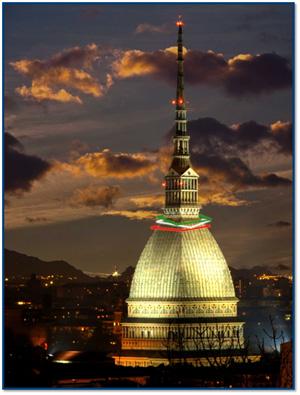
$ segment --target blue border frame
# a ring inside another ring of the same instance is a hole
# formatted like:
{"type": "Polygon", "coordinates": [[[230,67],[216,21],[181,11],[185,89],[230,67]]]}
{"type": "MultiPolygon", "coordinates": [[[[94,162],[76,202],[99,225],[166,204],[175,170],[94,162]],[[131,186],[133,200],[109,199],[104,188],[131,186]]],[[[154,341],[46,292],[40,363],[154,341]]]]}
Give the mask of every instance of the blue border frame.
{"type": "Polygon", "coordinates": [[[296,45],[296,39],[295,34],[296,30],[295,9],[295,2],[292,8],[292,123],[292,172],[293,170],[292,178],[292,216],[293,220],[292,229],[292,277],[293,275],[292,284],[292,314],[293,318],[292,333],[292,373],[293,371],[292,377],[293,389],[296,389],[296,358],[295,354],[296,348],[296,319],[295,315],[296,299],[296,289],[295,285],[296,279],[296,237],[295,233],[296,205],[296,190],[295,185],[296,163],[296,132],[295,123],[296,119],[295,116],[296,94],[295,89],[296,91],[296,65],[295,61],[296,45]]]}
{"type": "Polygon", "coordinates": [[[4,47],[5,39],[4,41],[5,29],[4,6],[4,2],[2,5],[2,287],[1,291],[2,301],[2,381],[1,385],[4,390],[4,376],[5,372],[4,370],[5,358],[4,360],[5,352],[5,322],[4,324],[5,316],[5,305],[4,301],[5,289],[5,279],[4,256],[4,242],[5,244],[4,236],[5,232],[4,223],[4,203],[5,197],[4,199],[5,180],[4,182],[5,174],[5,138],[4,109],[5,84],[4,71],[4,47]]]}
{"type": "Polygon", "coordinates": [[[296,289],[295,285],[296,273],[296,243],[295,227],[296,201],[295,179],[296,169],[296,156],[295,109],[296,94],[295,89],[296,72],[295,55],[296,48],[295,25],[295,7],[296,3],[292,1],[284,2],[265,2],[261,1],[251,2],[223,2],[173,2],[136,2],[130,1],[126,2],[86,2],[82,1],[78,2],[51,1],[47,2],[7,2],[3,1],[2,4],[2,288],[1,292],[2,296],[2,381],[1,386],[2,390],[46,390],[50,391],[57,390],[64,390],[69,391],[80,390],[115,391],[120,390],[131,391],[137,390],[141,391],[166,390],[174,390],[181,391],[188,390],[192,391],[211,390],[217,391],[222,390],[243,390],[247,391],[260,390],[271,391],[269,390],[290,391],[296,389],[296,358],[295,354],[296,346],[296,319],[295,315],[296,297],[296,289]],[[266,387],[235,388],[203,387],[170,387],[124,388],[120,387],[108,388],[104,387],[94,388],[85,387],[77,388],[26,387],[10,387],[8,388],[4,386],[4,367],[5,363],[4,358],[5,349],[4,328],[4,294],[5,296],[4,255],[5,232],[4,225],[4,208],[5,199],[4,195],[5,155],[5,136],[4,113],[5,107],[4,100],[5,92],[4,65],[5,23],[4,12],[5,6],[16,5],[29,5],[27,4],[41,5],[45,4],[50,5],[72,5],[76,4],[85,5],[137,5],[141,6],[146,5],[226,5],[290,5],[292,13],[292,114],[292,170],[293,174],[292,183],[292,216],[293,220],[292,229],[292,273],[293,277],[292,292],[292,361],[293,365],[292,388],[266,387]]]}

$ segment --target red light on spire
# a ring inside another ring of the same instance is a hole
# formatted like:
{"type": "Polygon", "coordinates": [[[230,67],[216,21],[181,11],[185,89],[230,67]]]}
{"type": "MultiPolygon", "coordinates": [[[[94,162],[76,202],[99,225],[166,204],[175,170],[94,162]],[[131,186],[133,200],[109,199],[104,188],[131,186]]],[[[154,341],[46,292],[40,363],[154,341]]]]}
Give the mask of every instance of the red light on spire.
{"type": "Polygon", "coordinates": [[[183,102],[183,98],[179,98],[178,101],[179,104],[183,104],[184,100],[183,102]]]}
{"type": "Polygon", "coordinates": [[[166,186],[166,182],[162,182],[162,186],[165,187],[166,186]]]}
{"type": "Polygon", "coordinates": [[[174,99],[170,102],[174,105],[176,104],[176,100],[174,99]]]}
{"type": "Polygon", "coordinates": [[[177,26],[180,27],[178,26],[183,26],[184,24],[182,20],[181,19],[181,15],[180,15],[177,22],[176,23],[177,26]]]}

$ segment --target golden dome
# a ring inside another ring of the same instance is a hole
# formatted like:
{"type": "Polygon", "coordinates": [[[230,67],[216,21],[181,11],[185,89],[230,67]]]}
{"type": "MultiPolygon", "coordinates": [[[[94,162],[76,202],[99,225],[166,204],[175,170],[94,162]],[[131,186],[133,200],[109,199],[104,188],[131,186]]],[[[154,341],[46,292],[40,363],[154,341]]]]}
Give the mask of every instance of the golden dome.
{"type": "Polygon", "coordinates": [[[132,282],[128,301],[149,300],[203,300],[226,300],[235,298],[235,292],[230,272],[225,259],[217,243],[207,227],[197,230],[181,232],[154,231],[147,243],[138,261],[132,282]]]}

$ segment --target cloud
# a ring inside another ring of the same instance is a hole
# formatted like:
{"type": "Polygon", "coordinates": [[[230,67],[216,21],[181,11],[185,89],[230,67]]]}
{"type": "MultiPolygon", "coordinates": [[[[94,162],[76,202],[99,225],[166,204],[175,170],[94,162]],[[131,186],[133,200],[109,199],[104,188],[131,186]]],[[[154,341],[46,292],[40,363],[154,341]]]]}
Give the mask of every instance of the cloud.
{"type": "Polygon", "coordinates": [[[79,96],[75,96],[69,93],[65,89],[61,89],[55,92],[48,86],[43,84],[40,80],[36,81],[34,80],[31,87],[22,86],[16,88],[16,93],[17,93],[24,98],[34,99],[38,101],[51,100],[65,103],[72,102],[82,104],[82,102],[79,96]]]}
{"type": "MultiPolygon", "coordinates": [[[[211,118],[202,118],[197,120],[189,122],[188,128],[191,134],[192,148],[191,157],[193,166],[200,175],[199,186],[199,196],[201,204],[212,204],[236,206],[248,204],[250,203],[239,194],[251,189],[282,187],[287,187],[291,185],[291,180],[278,172],[260,172],[256,174],[246,162],[245,151],[249,151],[250,155],[253,159],[259,150],[269,153],[271,144],[276,153],[285,150],[288,145],[287,130],[291,130],[291,123],[279,121],[268,125],[259,124],[253,121],[246,122],[229,126],[211,118]],[[282,132],[286,138],[280,138],[282,132]]],[[[79,150],[68,162],[57,162],[55,166],[58,170],[66,171],[76,176],[88,176],[97,178],[122,180],[129,179],[135,180],[142,177],[147,177],[156,185],[160,184],[170,165],[173,147],[170,145],[172,130],[166,134],[165,142],[157,152],[119,153],[112,152],[108,149],[98,152],[87,153],[80,156],[79,150]]],[[[153,195],[142,195],[128,198],[128,202],[133,210],[142,208],[147,209],[160,209],[163,204],[163,196],[153,195]]],[[[81,147],[80,141],[73,144],[81,147]]]]}
{"type": "Polygon", "coordinates": [[[233,95],[241,96],[245,94],[255,94],[277,90],[286,88],[292,85],[292,72],[290,68],[288,60],[274,53],[268,53],[254,56],[249,55],[247,58],[241,58],[240,55],[228,60],[229,70],[225,83],[225,88],[227,92],[233,95]]]}
{"type": "Polygon", "coordinates": [[[145,153],[114,153],[108,149],[105,149],[101,152],[88,153],[70,163],[57,163],[58,169],[69,171],[77,176],[85,173],[93,177],[114,178],[119,179],[140,177],[156,171],[157,165],[150,156],[145,153]]]}
{"type": "MultiPolygon", "coordinates": [[[[270,144],[276,152],[288,155],[292,155],[292,126],[291,122],[286,122],[278,121],[268,125],[260,124],[252,120],[242,123],[229,126],[220,122],[213,118],[206,117],[195,120],[189,121],[188,128],[191,138],[192,144],[194,151],[203,151],[212,152],[216,154],[229,155],[235,155],[245,151],[252,151],[257,150],[266,151],[270,149],[270,144]]],[[[170,141],[171,136],[175,133],[173,128],[166,136],[166,141],[170,141]]]]}
{"type": "MultiPolygon", "coordinates": [[[[291,180],[274,173],[263,173],[255,174],[244,159],[246,150],[253,157],[259,154],[269,153],[272,146],[274,153],[291,154],[290,150],[292,138],[291,131],[293,126],[288,122],[276,122],[269,125],[264,125],[251,121],[229,126],[213,118],[203,118],[188,122],[188,129],[191,136],[192,151],[191,156],[192,164],[200,176],[199,185],[199,196],[201,204],[214,204],[236,206],[250,203],[237,194],[249,189],[283,187],[291,186],[291,180]],[[276,128],[277,135],[273,132],[276,128]]],[[[174,132],[174,128],[165,135],[165,144],[159,151],[159,162],[162,173],[166,172],[170,164],[173,148],[169,143],[174,132]]]]}
{"type": "Polygon", "coordinates": [[[155,25],[147,23],[141,23],[136,27],[135,32],[136,34],[149,33],[166,33],[170,31],[170,27],[166,24],[159,25],[155,25]]]}
{"type": "Polygon", "coordinates": [[[106,208],[112,207],[117,198],[120,196],[120,186],[90,186],[85,188],[75,190],[70,200],[70,204],[73,206],[79,206],[95,207],[102,206],[106,208]]]}
{"type": "Polygon", "coordinates": [[[56,54],[47,60],[41,60],[37,59],[33,60],[23,59],[10,63],[14,70],[26,77],[31,78],[31,86],[21,86],[16,88],[16,92],[22,97],[35,100],[39,102],[49,100],[65,103],[73,102],[79,104],[83,103],[81,97],[70,92],[69,89],[73,89],[85,94],[98,98],[103,96],[109,86],[111,86],[111,77],[107,74],[107,80],[104,84],[100,82],[87,71],[92,69],[92,64],[98,60],[102,51],[96,44],[90,44],[84,47],[75,47],[68,49],[56,54]]]}
{"type": "Polygon", "coordinates": [[[39,223],[46,222],[49,220],[45,217],[26,217],[25,220],[26,222],[31,223],[39,223]]]}
{"type": "Polygon", "coordinates": [[[277,144],[279,148],[279,152],[285,154],[292,154],[292,135],[293,131],[292,128],[292,124],[289,122],[286,122],[278,121],[274,123],[270,125],[270,126],[274,141],[276,141],[277,144]]]}
{"type": "Polygon", "coordinates": [[[157,212],[148,210],[108,210],[110,211],[106,211],[101,215],[108,216],[120,216],[125,217],[129,219],[136,220],[142,220],[151,219],[153,220],[157,214],[157,212]]]}
{"type": "MultiPolygon", "coordinates": [[[[210,50],[206,52],[195,50],[188,50],[185,56],[185,76],[186,82],[194,85],[199,84],[222,87],[228,94],[236,97],[250,95],[254,95],[264,93],[269,93],[273,91],[290,87],[292,82],[292,72],[288,60],[276,54],[261,54],[257,55],[245,54],[239,54],[227,60],[225,59],[223,54],[214,52],[210,50]]],[[[149,75],[166,81],[173,84],[176,77],[176,54],[166,49],[152,52],[147,52],[139,50],[130,50],[122,52],[119,57],[113,64],[114,75],[118,78],[128,78],[138,76],[145,76],[149,75]]]]}
{"type": "Polygon", "coordinates": [[[291,181],[285,178],[277,176],[276,174],[254,175],[250,169],[240,158],[236,157],[227,158],[211,154],[202,153],[192,155],[192,162],[201,177],[202,174],[207,182],[221,182],[230,186],[237,190],[242,190],[243,188],[254,187],[267,187],[286,186],[291,184],[291,181]]]}
{"type": "Polygon", "coordinates": [[[282,220],[278,221],[274,223],[269,224],[268,226],[273,227],[283,228],[290,227],[291,225],[291,223],[287,221],[283,221],[282,220]]]}
{"type": "Polygon", "coordinates": [[[75,139],[71,141],[70,148],[70,157],[71,159],[75,159],[81,156],[82,154],[87,152],[89,148],[89,145],[86,143],[78,139],[75,139]]]}
{"type": "MultiPolygon", "coordinates": [[[[258,149],[269,151],[270,143],[278,153],[287,147],[287,140],[279,138],[283,132],[286,136],[286,130],[292,128],[288,122],[276,122],[270,125],[263,125],[252,121],[228,126],[212,118],[204,118],[189,122],[189,127],[192,143],[191,157],[193,166],[200,175],[199,191],[200,204],[213,204],[235,206],[248,204],[250,203],[238,194],[250,189],[282,187],[287,187],[291,185],[291,180],[278,174],[270,172],[255,174],[245,160],[244,152],[248,150],[255,157],[258,149]]],[[[57,162],[55,166],[59,170],[67,171],[76,176],[89,176],[97,178],[122,180],[127,179],[135,179],[146,176],[158,185],[169,167],[173,148],[169,143],[171,139],[172,131],[167,133],[165,142],[157,152],[122,153],[115,153],[106,148],[100,152],[87,153],[78,157],[74,156],[69,162],[57,162]]],[[[128,203],[132,205],[133,210],[143,208],[158,210],[163,206],[163,197],[156,195],[143,195],[129,198],[128,203]]]]}
{"type": "Polygon", "coordinates": [[[231,191],[229,187],[225,188],[221,185],[217,185],[212,183],[205,185],[200,184],[199,195],[199,201],[200,205],[205,205],[210,204],[222,206],[227,206],[234,207],[250,205],[250,202],[244,199],[242,199],[236,195],[236,191],[232,190],[231,191]]]}
{"type": "Polygon", "coordinates": [[[16,194],[28,191],[32,188],[34,181],[41,179],[52,167],[50,163],[39,157],[34,155],[29,155],[23,152],[22,151],[22,144],[12,135],[6,132],[4,137],[5,151],[5,191],[12,194],[16,194]]]}
{"type": "Polygon", "coordinates": [[[164,197],[162,193],[161,194],[155,195],[146,195],[131,197],[130,200],[135,206],[139,208],[141,207],[145,208],[160,209],[163,207],[164,203],[164,197]]]}
{"type": "Polygon", "coordinates": [[[113,62],[112,66],[114,75],[118,78],[129,78],[137,76],[143,76],[152,75],[159,78],[168,80],[170,82],[174,82],[176,75],[176,55],[172,51],[164,50],[160,50],[152,52],[146,52],[139,50],[130,50],[121,52],[119,58],[113,62]]]}
{"type": "MultiPolygon", "coordinates": [[[[34,59],[21,59],[10,63],[14,70],[20,74],[31,79],[31,84],[16,87],[16,91],[21,97],[39,102],[51,100],[57,102],[82,104],[83,100],[81,93],[99,98],[106,94],[109,89],[117,79],[123,79],[141,76],[151,76],[174,84],[176,79],[176,47],[172,47],[150,52],[139,50],[123,50],[104,47],[92,43],[82,47],[78,46],[61,51],[46,60],[34,59]],[[95,63],[102,62],[107,71],[105,78],[101,82],[93,75],[95,63]]],[[[225,59],[224,55],[210,50],[206,52],[195,50],[185,50],[185,76],[186,82],[195,85],[199,84],[223,88],[229,95],[237,97],[271,92],[290,87],[292,80],[292,71],[287,59],[274,53],[269,53],[255,55],[249,54],[238,54],[229,59],[225,59]]],[[[137,26],[136,33],[166,31],[167,25],[157,26],[145,23],[137,26]]]]}
{"type": "MultiPolygon", "coordinates": [[[[219,186],[214,189],[212,186],[208,187],[200,184],[199,200],[199,204],[207,204],[211,203],[218,205],[234,206],[246,205],[249,203],[242,199],[237,198],[234,194],[227,191],[219,186]]],[[[129,200],[128,204],[131,208],[131,204],[133,204],[132,211],[143,208],[145,210],[153,210],[156,212],[160,212],[164,205],[165,197],[162,189],[160,194],[152,195],[146,195],[131,197],[129,200]]]]}

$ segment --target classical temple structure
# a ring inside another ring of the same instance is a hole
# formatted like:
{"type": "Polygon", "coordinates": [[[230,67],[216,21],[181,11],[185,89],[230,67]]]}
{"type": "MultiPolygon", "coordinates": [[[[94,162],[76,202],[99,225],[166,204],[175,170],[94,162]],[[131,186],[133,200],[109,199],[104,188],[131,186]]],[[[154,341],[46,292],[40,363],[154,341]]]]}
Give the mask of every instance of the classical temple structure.
{"type": "Polygon", "coordinates": [[[198,174],[192,167],[189,148],[190,138],[187,129],[187,113],[184,95],[183,49],[182,36],[184,23],[180,19],[177,23],[178,29],[177,77],[176,108],[176,125],[173,139],[174,149],[171,164],[163,184],[165,188],[165,206],[162,215],[158,216],[156,222],[152,227],[153,232],[146,245],[137,263],[128,300],[128,316],[122,321],[122,349],[119,355],[114,356],[116,364],[126,366],[156,366],[162,364],[178,363],[183,361],[195,365],[207,365],[210,357],[226,358],[229,354],[236,360],[242,353],[244,340],[243,331],[244,323],[237,315],[237,300],[229,268],[221,250],[210,231],[211,219],[200,212],[198,201],[198,174]]]}

